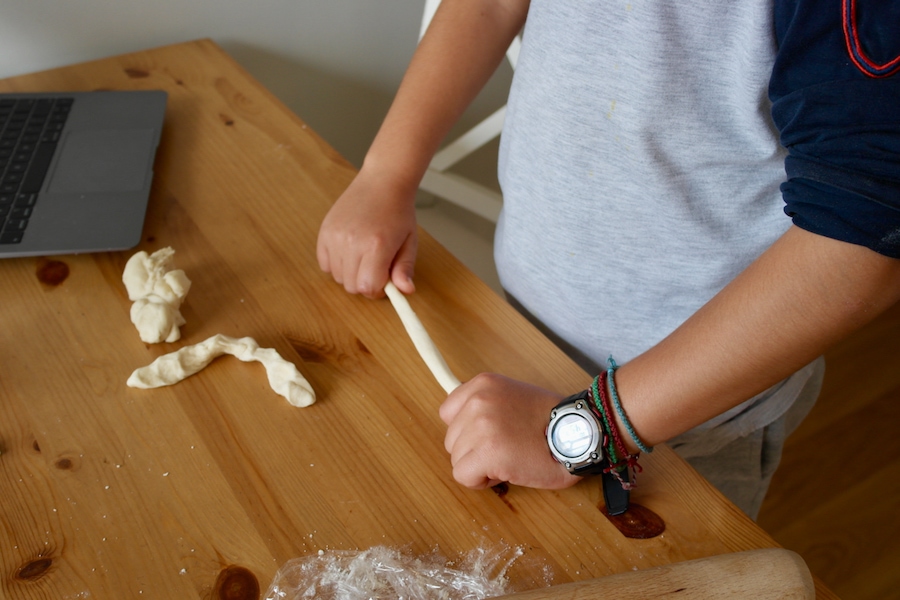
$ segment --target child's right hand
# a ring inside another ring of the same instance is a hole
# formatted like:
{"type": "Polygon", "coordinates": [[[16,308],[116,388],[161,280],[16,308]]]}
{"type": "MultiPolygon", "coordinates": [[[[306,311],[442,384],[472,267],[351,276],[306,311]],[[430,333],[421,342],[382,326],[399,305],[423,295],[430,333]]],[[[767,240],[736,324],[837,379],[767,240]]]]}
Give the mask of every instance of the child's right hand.
{"type": "Polygon", "coordinates": [[[415,205],[416,189],[438,147],[456,121],[499,65],[512,41],[524,26],[529,6],[528,0],[457,0],[442,2],[418,47],[387,115],[366,156],[362,170],[326,216],[319,231],[317,254],[320,267],[350,292],[373,298],[384,296],[383,288],[389,278],[401,292],[408,294],[415,290],[412,280],[417,244],[415,205]]]}
{"type": "Polygon", "coordinates": [[[414,292],[413,276],[417,245],[417,232],[415,212],[415,189],[409,190],[398,185],[387,176],[367,172],[364,167],[328,213],[320,228],[317,245],[317,257],[321,269],[329,274],[350,293],[359,293],[371,299],[384,296],[383,289],[389,278],[399,290],[407,294],[414,292]]]}

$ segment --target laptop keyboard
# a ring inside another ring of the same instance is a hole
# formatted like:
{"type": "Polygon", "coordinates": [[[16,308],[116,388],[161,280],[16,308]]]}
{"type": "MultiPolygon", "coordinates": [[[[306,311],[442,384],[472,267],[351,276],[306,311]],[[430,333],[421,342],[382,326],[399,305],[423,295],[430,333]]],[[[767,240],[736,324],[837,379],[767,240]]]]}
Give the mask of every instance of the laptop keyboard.
{"type": "Polygon", "coordinates": [[[73,102],[71,97],[47,98],[20,98],[0,98],[0,244],[16,244],[21,242],[30,217],[73,102]]]}

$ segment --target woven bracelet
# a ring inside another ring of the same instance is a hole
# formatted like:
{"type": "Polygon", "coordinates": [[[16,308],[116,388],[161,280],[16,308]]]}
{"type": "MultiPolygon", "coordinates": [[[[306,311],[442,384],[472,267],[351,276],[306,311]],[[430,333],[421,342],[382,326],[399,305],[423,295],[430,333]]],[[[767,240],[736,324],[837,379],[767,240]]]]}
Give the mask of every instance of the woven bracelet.
{"type": "MultiPolygon", "coordinates": [[[[629,453],[622,440],[617,428],[613,422],[610,426],[611,434],[622,457],[615,460],[611,460],[606,472],[610,472],[618,481],[624,489],[629,490],[636,487],[637,474],[643,470],[638,463],[639,454],[629,454],[629,453]],[[630,468],[632,472],[630,480],[626,481],[621,475],[621,471],[626,471],[630,468]]],[[[603,413],[610,414],[612,410],[606,390],[606,382],[608,378],[608,374],[604,371],[598,378],[599,397],[602,404],[603,413]]]]}
{"type": "Polygon", "coordinates": [[[607,443],[606,448],[608,459],[611,464],[619,461],[617,450],[616,439],[612,433],[616,429],[612,427],[606,410],[601,402],[602,397],[598,385],[599,375],[594,380],[588,391],[589,396],[593,403],[592,409],[595,414],[600,417],[601,423],[607,443]]]}
{"type": "Polygon", "coordinates": [[[624,459],[630,455],[627,448],[623,442],[618,429],[612,419],[607,419],[606,415],[612,415],[612,410],[606,390],[606,382],[608,378],[608,374],[604,371],[596,378],[594,383],[598,406],[604,415],[604,423],[611,438],[615,444],[619,456],[614,460],[610,460],[611,465],[617,463],[619,458],[624,459]]]}
{"type": "Polygon", "coordinates": [[[644,452],[648,453],[652,452],[653,448],[647,446],[641,441],[627,417],[621,405],[618,395],[614,377],[614,373],[618,366],[611,355],[608,360],[610,367],[607,371],[609,390],[612,397],[612,401],[616,411],[628,433],[639,449],[644,452]]]}

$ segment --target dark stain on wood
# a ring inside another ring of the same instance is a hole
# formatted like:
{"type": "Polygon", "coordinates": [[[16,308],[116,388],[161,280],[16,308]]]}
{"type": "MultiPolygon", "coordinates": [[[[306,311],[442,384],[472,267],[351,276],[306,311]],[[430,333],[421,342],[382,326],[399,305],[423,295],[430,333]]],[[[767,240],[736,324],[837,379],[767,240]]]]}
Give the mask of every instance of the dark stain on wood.
{"type": "Polygon", "coordinates": [[[34,581],[44,576],[48,571],[52,565],[53,561],[52,558],[44,557],[32,561],[20,567],[16,574],[16,578],[25,581],[34,581]]]}
{"type": "MultiPolygon", "coordinates": [[[[359,355],[348,348],[338,347],[332,344],[311,340],[300,339],[291,335],[284,335],[285,339],[289,342],[296,352],[305,362],[336,365],[347,363],[359,355]]],[[[369,350],[357,339],[356,347],[362,354],[370,354],[369,350]]]]}
{"type": "Polygon", "coordinates": [[[40,282],[48,286],[55,287],[61,284],[66,280],[70,272],[69,267],[64,261],[46,259],[42,259],[38,261],[36,272],[37,277],[40,282]]]}
{"type": "Polygon", "coordinates": [[[631,503],[627,511],[621,515],[610,516],[604,504],[598,507],[607,518],[625,537],[633,539],[649,539],[662,534],[665,530],[665,522],[653,511],[639,504],[631,503]]]}
{"type": "Polygon", "coordinates": [[[150,74],[146,70],[135,68],[126,68],[125,73],[131,78],[147,78],[150,74]]]}
{"type": "Polygon", "coordinates": [[[504,503],[513,513],[517,513],[517,510],[507,497],[509,490],[509,484],[506,482],[502,482],[498,484],[491,487],[492,490],[504,503]]]}
{"type": "Polygon", "coordinates": [[[301,358],[306,362],[321,363],[329,362],[334,356],[334,348],[329,348],[324,345],[289,337],[286,336],[290,344],[301,358]]]}
{"type": "Polygon", "coordinates": [[[213,588],[213,598],[224,600],[259,600],[260,587],[256,576],[247,568],[236,565],[230,565],[219,573],[213,588]]]}

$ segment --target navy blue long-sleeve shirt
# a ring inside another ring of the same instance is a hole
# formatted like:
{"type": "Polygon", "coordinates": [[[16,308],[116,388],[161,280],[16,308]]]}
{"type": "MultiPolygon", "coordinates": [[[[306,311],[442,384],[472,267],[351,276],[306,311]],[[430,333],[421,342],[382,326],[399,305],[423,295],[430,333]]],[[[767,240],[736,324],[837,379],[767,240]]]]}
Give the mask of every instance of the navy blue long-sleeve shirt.
{"type": "Polygon", "coordinates": [[[864,246],[889,257],[900,258],[900,74],[900,2],[861,0],[777,0],[775,9],[775,27],[779,48],[769,88],[773,117],[789,155],[785,162],[787,180],[782,186],[786,212],[797,226],[817,234],[864,246]]]}

